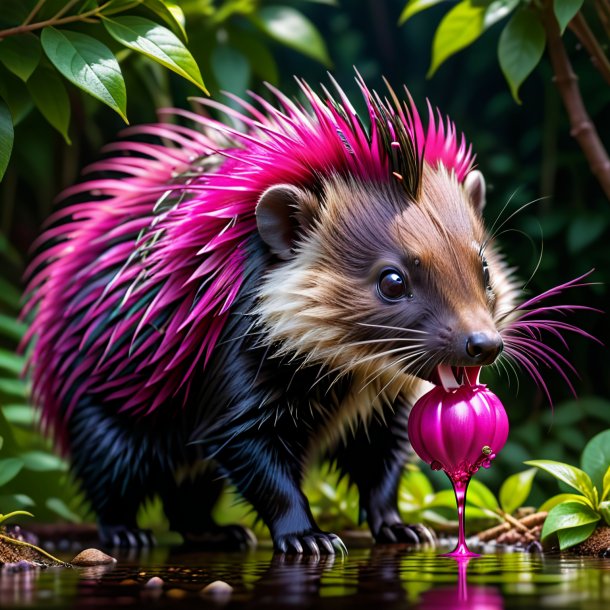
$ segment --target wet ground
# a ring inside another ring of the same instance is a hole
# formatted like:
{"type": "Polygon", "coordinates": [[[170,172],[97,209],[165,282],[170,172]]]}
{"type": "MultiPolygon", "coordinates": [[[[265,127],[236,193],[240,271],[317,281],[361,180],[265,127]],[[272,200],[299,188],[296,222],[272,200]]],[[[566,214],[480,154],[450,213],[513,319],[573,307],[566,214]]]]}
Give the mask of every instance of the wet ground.
{"type": "Polygon", "coordinates": [[[610,606],[610,559],[546,557],[521,553],[491,554],[462,563],[436,556],[438,552],[376,547],[369,549],[354,549],[346,558],[322,559],[273,556],[271,550],[259,550],[246,553],[189,553],[160,548],[148,554],[131,557],[124,556],[113,566],[9,572],[0,570],[0,608],[32,608],[191,607],[236,609],[265,608],[349,608],[441,610],[497,610],[513,608],[607,610],[610,606]],[[204,587],[217,579],[226,582],[234,589],[226,596],[201,593],[204,587]],[[156,575],[164,580],[161,587],[145,586],[156,575]]]}

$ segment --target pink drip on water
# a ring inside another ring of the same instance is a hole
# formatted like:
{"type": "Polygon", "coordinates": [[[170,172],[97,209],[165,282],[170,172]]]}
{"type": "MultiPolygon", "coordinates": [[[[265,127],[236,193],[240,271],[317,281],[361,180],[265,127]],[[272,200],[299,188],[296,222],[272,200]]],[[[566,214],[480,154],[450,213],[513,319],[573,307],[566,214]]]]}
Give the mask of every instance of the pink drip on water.
{"type": "Polygon", "coordinates": [[[444,557],[461,558],[479,557],[480,555],[469,550],[466,543],[465,536],[465,508],[467,487],[472,477],[456,476],[446,473],[450,479],[452,483],[456,499],[458,516],[458,542],[456,547],[452,552],[440,555],[444,557]]]}

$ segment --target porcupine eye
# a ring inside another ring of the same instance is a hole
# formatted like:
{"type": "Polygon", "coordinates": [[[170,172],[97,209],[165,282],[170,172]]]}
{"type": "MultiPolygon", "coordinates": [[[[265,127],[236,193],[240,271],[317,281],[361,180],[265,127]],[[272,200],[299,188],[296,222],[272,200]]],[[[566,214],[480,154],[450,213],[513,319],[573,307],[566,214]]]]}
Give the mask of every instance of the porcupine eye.
{"type": "Polygon", "coordinates": [[[484,285],[487,290],[491,290],[490,279],[490,274],[488,265],[487,261],[484,257],[482,260],[482,265],[483,275],[484,285]]]}
{"type": "Polygon", "coordinates": [[[380,295],[384,300],[391,301],[396,301],[406,297],[410,297],[412,296],[408,291],[406,282],[402,274],[397,270],[393,268],[386,268],[380,274],[377,287],[380,295]]]}

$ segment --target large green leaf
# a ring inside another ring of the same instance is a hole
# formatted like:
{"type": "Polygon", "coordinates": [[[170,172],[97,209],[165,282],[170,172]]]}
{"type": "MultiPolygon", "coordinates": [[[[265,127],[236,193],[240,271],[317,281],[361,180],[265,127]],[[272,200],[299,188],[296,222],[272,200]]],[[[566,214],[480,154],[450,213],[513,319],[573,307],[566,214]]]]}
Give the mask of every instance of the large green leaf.
{"type": "Polygon", "coordinates": [[[12,480],[20,472],[23,467],[23,461],[20,459],[15,457],[0,459],[0,486],[4,485],[12,480]]]}
{"type": "Polygon", "coordinates": [[[270,36],[279,42],[300,52],[328,66],[332,64],[323,38],[312,22],[296,9],[286,6],[267,6],[260,9],[252,19],[257,26],[270,36]]]}
{"type": "Polygon", "coordinates": [[[569,502],[576,502],[581,503],[593,508],[589,502],[584,496],[575,494],[568,493],[556,494],[558,495],[553,496],[544,502],[538,509],[541,512],[549,512],[553,508],[558,505],[562,503],[569,502]]]}
{"type": "Polygon", "coordinates": [[[6,67],[9,70],[23,81],[27,81],[39,64],[42,53],[39,38],[31,33],[27,33],[19,35],[12,36],[0,41],[0,60],[6,67]]]}
{"type": "Polygon", "coordinates": [[[503,73],[509,85],[513,97],[517,103],[521,103],[518,94],[520,86],[538,64],[542,56],[546,42],[546,36],[544,28],[536,14],[526,8],[520,8],[512,17],[500,35],[498,47],[498,59],[503,73]]]}
{"type": "Polygon", "coordinates": [[[14,139],[14,134],[13,123],[11,113],[8,107],[2,99],[0,99],[0,180],[2,180],[11,156],[14,139]]]}
{"type": "Polygon", "coordinates": [[[483,509],[494,511],[500,509],[497,499],[488,487],[476,479],[472,479],[470,482],[468,487],[467,498],[468,503],[483,509]]]}
{"type": "Polygon", "coordinates": [[[577,502],[565,502],[554,507],[548,514],[543,526],[540,539],[544,539],[550,535],[560,530],[567,529],[584,525],[598,522],[601,518],[599,514],[588,506],[577,502]]]}
{"type": "Polygon", "coordinates": [[[555,15],[559,25],[561,34],[563,34],[567,26],[572,19],[580,10],[585,0],[554,0],[553,5],[555,15]]]}
{"type": "Polygon", "coordinates": [[[604,477],[610,465],[610,430],[605,430],[593,437],[586,445],[581,456],[581,468],[588,473],[597,489],[603,494],[604,486],[604,477]]]}
{"type": "Polygon", "coordinates": [[[12,339],[16,341],[20,341],[27,330],[27,325],[11,316],[0,314],[0,336],[12,339]]]}
{"type": "Polygon", "coordinates": [[[600,503],[599,507],[599,511],[607,525],[610,525],[610,501],[605,501],[600,503]]]}
{"type": "Polygon", "coordinates": [[[156,14],[176,33],[186,42],[188,38],[185,29],[185,18],[183,10],[177,3],[166,0],[145,0],[145,6],[156,14]]]}
{"type": "Polygon", "coordinates": [[[537,469],[533,468],[514,474],[507,478],[500,488],[499,495],[500,505],[505,512],[510,514],[523,505],[529,496],[537,469]]]}
{"type": "Polygon", "coordinates": [[[118,62],[110,50],[103,44],[97,40],[82,33],[46,27],[42,31],[41,40],[44,51],[51,62],[67,79],[87,93],[101,101],[113,109],[127,122],[126,111],[126,92],[124,80],[118,62]]]}
{"type": "Polygon", "coordinates": [[[474,0],[462,0],[451,10],[442,19],[435,33],[432,48],[432,58],[430,67],[427,74],[427,78],[431,77],[442,63],[452,55],[474,42],[485,31],[485,15],[488,4],[474,0]]]}
{"type": "Polygon", "coordinates": [[[593,506],[597,505],[598,496],[590,477],[587,473],[580,469],[565,463],[548,460],[532,460],[524,463],[528,465],[537,467],[544,470],[578,491],[590,500],[593,506]]]}
{"type": "Polygon", "coordinates": [[[44,67],[39,67],[27,84],[28,89],[36,106],[45,118],[64,138],[67,144],[71,143],[68,133],[70,121],[71,109],[70,102],[66,88],[62,80],[55,71],[44,67]]]}
{"type": "Polygon", "coordinates": [[[590,523],[575,527],[557,531],[557,532],[560,547],[561,551],[580,543],[589,538],[598,525],[595,523],[590,523]]]}
{"type": "Polygon", "coordinates": [[[400,16],[399,20],[399,24],[403,24],[409,19],[416,14],[420,12],[447,0],[409,0],[405,6],[400,16]]]}
{"type": "Polygon", "coordinates": [[[112,19],[104,18],[103,22],[106,29],[113,38],[125,46],[146,56],[181,76],[194,84],[206,93],[208,93],[203,82],[199,68],[191,54],[181,41],[171,30],[148,19],[136,16],[120,16],[112,19]]]}
{"type": "Polygon", "coordinates": [[[601,500],[605,500],[609,498],[610,498],[610,466],[609,466],[604,475],[603,481],[602,494],[601,500]]]}

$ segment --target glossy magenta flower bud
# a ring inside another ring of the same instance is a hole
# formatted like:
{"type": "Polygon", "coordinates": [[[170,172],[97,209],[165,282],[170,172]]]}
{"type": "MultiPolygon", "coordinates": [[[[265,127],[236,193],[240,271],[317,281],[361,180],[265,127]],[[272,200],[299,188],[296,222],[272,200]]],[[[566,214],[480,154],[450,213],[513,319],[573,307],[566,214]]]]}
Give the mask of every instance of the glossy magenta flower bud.
{"type": "Polygon", "coordinates": [[[507,415],[499,398],[484,385],[473,385],[465,384],[455,389],[446,390],[441,386],[437,386],[420,398],[412,408],[408,423],[408,432],[410,441],[416,453],[434,469],[445,471],[452,480],[466,480],[482,466],[488,468],[493,458],[503,447],[507,439],[509,427],[507,415]]]}

